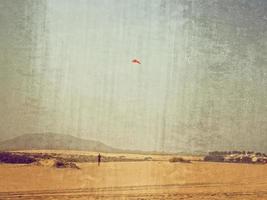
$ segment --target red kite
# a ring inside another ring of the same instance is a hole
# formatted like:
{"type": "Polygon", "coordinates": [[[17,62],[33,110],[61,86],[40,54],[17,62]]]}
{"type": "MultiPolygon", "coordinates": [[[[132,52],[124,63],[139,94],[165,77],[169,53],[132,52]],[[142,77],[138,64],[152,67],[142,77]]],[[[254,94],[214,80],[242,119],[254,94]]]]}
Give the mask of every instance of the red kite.
{"type": "Polygon", "coordinates": [[[136,64],[141,64],[141,62],[139,60],[135,59],[131,61],[133,62],[131,63],[136,64]]]}

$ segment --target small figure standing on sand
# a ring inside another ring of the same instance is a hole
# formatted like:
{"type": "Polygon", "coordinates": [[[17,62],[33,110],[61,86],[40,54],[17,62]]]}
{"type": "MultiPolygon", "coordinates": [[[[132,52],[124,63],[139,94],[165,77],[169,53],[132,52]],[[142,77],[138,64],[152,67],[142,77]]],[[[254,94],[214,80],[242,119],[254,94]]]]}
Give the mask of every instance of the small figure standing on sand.
{"type": "Polygon", "coordinates": [[[98,155],[98,166],[100,166],[101,158],[100,152],[98,155]]]}

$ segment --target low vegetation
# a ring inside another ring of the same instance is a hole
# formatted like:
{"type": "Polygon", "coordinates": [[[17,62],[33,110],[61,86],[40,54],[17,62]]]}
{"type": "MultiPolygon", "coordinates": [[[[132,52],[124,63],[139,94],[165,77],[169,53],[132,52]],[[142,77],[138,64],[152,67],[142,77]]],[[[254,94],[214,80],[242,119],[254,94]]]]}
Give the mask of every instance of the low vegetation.
{"type": "Polygon", "coordinates": [[[34,157],[26,155],[16,154],[8,152],[0,152],[0,163],[4,163],[21,164],[27,164],[32,163],[37,161],[34,157]]]}
{"type": "Polygon", "coordinates": [[[243,163],[266,164],[267,162],[267,155],[263,153],[250,151],[224,151],[222,152],[217,151],[213,152],[210,152],[209,155],[208,155],[204,157],[204,161],[219,162],[238,163],[243,163]]]}
{"type": "Polygon", "coordinates": [[[183,158],[184,157],[174,157],[170,159],[169,162],[176,162],[187,163],[191,163],[191,161],[183,158]]]}
{"type": "MultiPolygon", "coordinates": [[[[35,163],[38,165],[47,165],[42,161],[47,160],[53,161],[53,166],[57,168],[78,168],[76,164],[74,163],[96,162],[97,162],[97,156],[95,155],[86,155],[70,154],[48,153],[39,153],[19,152],[0,152],[0,163],[26,164],[35,163]]],[[[102,156],[101,158],[101,162],[117,162],[138,161],[151,161],[153,157],[137,158],[128,158],[124,156],[102,156]]]]}
{"type": "Polygon", "coordinates": [[[53,167],[60,168],[69,168],[80,169],[76,164],[72,162],[68,162],[57,160],[55,160],[53,167]]]}

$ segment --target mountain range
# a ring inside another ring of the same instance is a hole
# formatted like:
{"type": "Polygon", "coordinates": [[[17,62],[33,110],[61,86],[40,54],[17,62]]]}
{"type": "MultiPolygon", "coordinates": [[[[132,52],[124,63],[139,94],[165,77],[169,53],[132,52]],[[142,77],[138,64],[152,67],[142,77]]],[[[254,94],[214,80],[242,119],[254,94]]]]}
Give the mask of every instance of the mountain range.
{"type": "Polygon", "coordinates": [[[8,140],[0,141],[0,151],[13,150],[39,150],[43,149],[60,150],[78,150],[87,151],[108,152],[123,152],[124,150],[117,149],[109,146],[101,142],[92,140],[87,140],[76,137],[69,135],[49,133],[38,133],[34,134],[25,134],[8,140]]]}

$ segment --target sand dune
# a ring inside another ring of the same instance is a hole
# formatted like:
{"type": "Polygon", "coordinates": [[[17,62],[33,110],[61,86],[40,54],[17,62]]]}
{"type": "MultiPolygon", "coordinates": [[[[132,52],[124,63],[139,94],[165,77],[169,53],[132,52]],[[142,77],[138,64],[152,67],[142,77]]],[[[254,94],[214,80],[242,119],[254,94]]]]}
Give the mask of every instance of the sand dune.
{"type": "Polygon", "coordinates": [[[102,163],[100,167],[93,163],[77,163],[81,170],[67,169],[61,169],[32,165],[0,164],[0,199],[20,199],[24,200],[33,199],[69,200],[98,199],[238,199],[256,199],[260,200],[267,199],[267,165],[259,165],[220,163],[197,162],[189,163],[172,163],[164,161],[124,162],[114,162],[102,163]]]}

